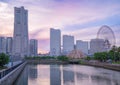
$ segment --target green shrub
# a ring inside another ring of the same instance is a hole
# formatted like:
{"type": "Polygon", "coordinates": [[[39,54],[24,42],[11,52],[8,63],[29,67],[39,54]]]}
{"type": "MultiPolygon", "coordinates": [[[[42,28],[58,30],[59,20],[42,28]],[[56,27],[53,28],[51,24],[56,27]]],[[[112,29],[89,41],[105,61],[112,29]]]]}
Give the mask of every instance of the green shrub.
{"type": "Polygon", "coordinates": [[[91,60],[91,57],[88,56],[84,59],[88,60],[91,60]]]}
{"type": "Polygon", "coordinates": [[[8,64],[9,60],[9,56],[3,53],[0,53],[0,66],[5,66],[3,65],[8,64]]]}
{"type": "Polygon", "coordinates": [[[94,54],[94,58],[95,60],[106,61],[108,58],[108,53],[106,52],[99,52],[94,54]]]}
{"type": "Polygon", "coordinates": [[[61,61],[68,61],[69,60],[68,57],[64,56],[58,56],[57,59],[61,61]]]}

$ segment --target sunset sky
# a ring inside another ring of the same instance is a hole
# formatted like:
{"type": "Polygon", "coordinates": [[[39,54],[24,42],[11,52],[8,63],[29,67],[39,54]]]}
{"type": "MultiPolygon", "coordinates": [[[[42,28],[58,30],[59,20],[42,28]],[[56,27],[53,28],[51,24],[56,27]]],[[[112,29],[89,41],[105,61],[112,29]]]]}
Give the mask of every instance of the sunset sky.
{"type": "Polygon", "coordinates": [[[6,36],[4,37],[13,36],[14,13],[14,9],[15,5],[17,7],[25,6],[23,7],[28,10],[29,14],[29,38],[32,39],[38,39],[39,47],[39,52],[44,53],[49,52],[49,32],[50,28],[60,29],[62,34],[74,35],[75,39],[75,40],[79,40],[90,41],[90,39],[95,38],[96,38],[97,34],[97,32],[102,25],[107,25],[112,28],[112,29],[114,32],[116,37],[117,45],[120,45],[120,0],[0,0],[0,36],[6,36]]]}

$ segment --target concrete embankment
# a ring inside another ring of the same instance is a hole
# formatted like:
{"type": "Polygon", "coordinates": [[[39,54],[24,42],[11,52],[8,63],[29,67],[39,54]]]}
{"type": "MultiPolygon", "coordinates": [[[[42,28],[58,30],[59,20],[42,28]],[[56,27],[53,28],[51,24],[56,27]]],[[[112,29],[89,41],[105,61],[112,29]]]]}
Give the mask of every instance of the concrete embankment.
{"type": "Polygon", "coordinates": [[[24,68],[26,64],[26,62],[25,62],[19,66],[15,69],[9,73],[1,79],[0,80],[0,85],[12,85],[13,83],[19,75],[24,68]]]}
{"type": "Polygon", "coordinates": [[[95,63],[91,62],[93,63],[89,62],[86,62],[82,63],[82,65],[86,65],[91,66],[99,67],[112,70],[119,71],[120,71],[120,64],[114,64],[102,63],[95,63]]]}

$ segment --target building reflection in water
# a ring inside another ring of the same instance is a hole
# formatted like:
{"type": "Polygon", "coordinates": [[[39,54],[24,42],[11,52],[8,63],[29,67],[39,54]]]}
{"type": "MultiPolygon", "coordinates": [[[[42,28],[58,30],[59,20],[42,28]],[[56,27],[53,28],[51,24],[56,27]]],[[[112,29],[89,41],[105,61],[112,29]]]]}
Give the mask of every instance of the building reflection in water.
{"type": "Polygon", "coordinates": [[[75,65],[27,65],[22,73],[19,77],[15,84],[16,85],[89,85],[87,84],[92,85],[120,85],[120,72],[118,72],[110,70],[99,68],[85,66],[75,65]]]}
{"type": "MultiPolygon", "coordinates": [[[[74,85],[75,80],[74,79],[74,72],[70,70],[71,71],[64,69],[63,70],[63,81],[64,85],[71,85],[69,84],[74,85]]],[[[72,69],[73,69],[73,68],[72,67],[72,69]]]]}
{"type": "Polygon", "coordinates": [[[50,85],[61,85],[61,75],[60,66],[58,65],[50,65],[50,85]]]}
{"type": "Polygon", "coordinates": [[[36,79],[38,74],[37,71],[37,65],[33,64],[32,63],[29,67],[28,74],[29,72],[29,78],[34,79],[36,79]]]}
{"type": "MultiPolygon", "coordinates": [[[[35,72],[36,72],[36,73],[34,76],[35,78],[36,76],[36,74],[38,75],[37,76],[37,77],[38,78],[30,79],[29,79],[28,83],[29,81],[29,85],[50,85],[50,66],[48,65],[37,65],[37,71],[33,71],[35,72]]],[[[30,73],[30,75],[31,75],[31,74],[30,73]]],[[[33,76],[32,77],[33,78],[33,76]]]]}

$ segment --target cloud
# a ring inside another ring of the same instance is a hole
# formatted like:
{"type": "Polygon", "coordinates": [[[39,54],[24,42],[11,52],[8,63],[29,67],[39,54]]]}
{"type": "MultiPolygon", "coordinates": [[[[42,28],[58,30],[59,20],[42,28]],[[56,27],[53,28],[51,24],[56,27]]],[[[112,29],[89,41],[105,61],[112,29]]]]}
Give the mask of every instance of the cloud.
{"type": "Polygon", "coordinates": [[[0,31],[0,36],[12,36],[13,30],[13,18],[12,11],[9,7],[7,3],[1,2],[0,3],[0,29],[1,33],[0,31]]]}
{"type": "Polygon", "coordinates": [[[39,52],[44,53],[48,53],[49,51],[50,45],[49,47],[49,42],[50,42],[49,38],[45,39],[46,38],[42,39],[38,39],[38,44],[39,42],[38,48],[39,52]]]}
{"type": "MultiPolygon", "coordinates": [[[[64,34],[71,34],[75,36],[75,39],[89,40],[96,37],[96,33],[97,31],[101,26],[101,25],[105,24],[110,26],[115,24],[119,24],[120,18],[120,4],[119,6],[120,2],[119,0],[110,0],[112,1],[107,0],[96,0],[89,2],[91,1],[85,0],[35,0],[37,1],[31,0],[4,0],[4,2],[3,1],[0,1],[0,27],[1,31],[0,35],[8,36],[12,36],[13,35],[14,11],[14,6],[21,7],[19,6],[24,6],[26,10],[27,9],[28,9],[29,17],[29,34],[30,39],[33,38],[37,39],[39,40],[39,44],[42,45],[39,49],[44,52],[49,50],[49,28],[56,28],[61,29],[63,35],[64,34]]],[[[117,43],[119,41],[117,36],[117,43]]],[[[117,32],[115,32],[116,34],[118,36],[117,32]]]]}

